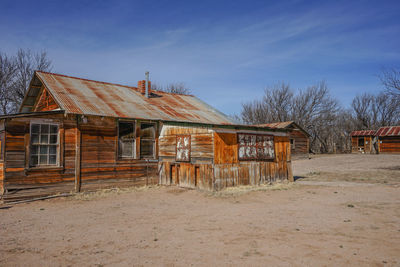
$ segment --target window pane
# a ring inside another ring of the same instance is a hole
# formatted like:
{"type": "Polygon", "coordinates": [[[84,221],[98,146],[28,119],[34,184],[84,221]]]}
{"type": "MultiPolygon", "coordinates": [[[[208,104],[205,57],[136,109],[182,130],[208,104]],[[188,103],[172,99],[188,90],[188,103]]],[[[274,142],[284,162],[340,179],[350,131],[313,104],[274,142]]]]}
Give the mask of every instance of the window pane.
{"type": "Polygon", "coordinates": [[[49,158],[49,164],[53,164],[52,165],[56,164],[56,155],[50,155],[49,158]]]}
{"type": "Polygon", "coordinates": [[[40,143],[43,144],[47,144],[48,142],[48,138],[49,136],[45,134],[41,134],[40,137],[40,143]]]}
{"type": "Polygon", "coordinates": [[[50,135],[50,144],[56,144],[57,142],[57,135],[50,135]]]}
{"type": "Polygon", "coordinates": [[[153,141],[151,140],[141,140],[140,149],[140,153],[141,157],[153,157],[153,141]]]}
{"type": "Polygon", "coordinates": [[[142,123],[140,129],[141,127],[140,136],[141,138],[152,139],[156,138],[155,137],[155,126],[154,124],[142,123]]]}
{"type": "Polygon", "coordinates": [[[49,133],[49,125],[47,124],[41,124],[41,131],[42,135],[44,133],[49,133]]]}
{"type": "Polygon", "coordinates": [[[120,140],[119,143],[119,148],[120,156],[123,157],[134,157],[134,141],[130,140],[124,141],[125,140],[120,140]]]}
{"type": "Polygon", "coordinates": [[[32,124],[32,128],[31,129],[32,133],[39,133],[40,125],[36,124],[32,124]]]}
{"type": "Polygon", "coordinates": [[[122,140],[130,140],[135,138],[134,133],[134,123],[126,122],[120,122],[119,125],[119,138],[122,140]]]}
{"type": "Polygon", "coordinates": [[[38,156],[36,155],[32,155],[31,158],[31,166],[37,166],[38,164],[38,156]]]}
{"type": "Polygon", "coordinates": [[[48,146],[40,146],[40,153],[41,155],[46,154],[48,154],[48,146]]]}
{"type": "Polygon", "coordinates": [[[47,163],[47,155],[40,155],[40,162],[39,160],[40,165],[46,165],[47,163]]]}
{"type": "Polygon", "coordinates": [[[50,133],[55,134],[59,133],[58,132],[58,126],[56,125],[50,125],[50,133]]]}
{"type": "Polygon", "coordinates": [[[131,122],[119,122],[119,148],[118,152],[120,157],[126,157],[133,158],[135,157],[134,153],[135,141],[135,124],[131,122]]]}
{"type": "Polygon", "coordinates": [[[37,155],[38,153],[38,145],[32,145],[31,150],[31,154],[33,155],[37,155]]]}
{"type": "Polygon", "coordinates": [[[51,146],[49,146],[49,154],[56,154],[57,150],[57,146],[53,145],[51,146]]]}
{"type": "Polygon", "coordinates": [[[32,134],[31,137],[31,142],[34,143],[39,143],[39,135],[37,134],[32,134]]]}

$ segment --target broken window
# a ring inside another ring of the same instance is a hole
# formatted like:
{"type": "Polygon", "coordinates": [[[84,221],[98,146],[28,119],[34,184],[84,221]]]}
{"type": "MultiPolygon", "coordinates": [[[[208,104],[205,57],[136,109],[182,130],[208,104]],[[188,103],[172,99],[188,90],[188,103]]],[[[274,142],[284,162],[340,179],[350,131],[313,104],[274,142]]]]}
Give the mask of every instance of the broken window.
{"type": "Polygon", "coordinates": [[[295,148],[295,140],[294,139],[290,139],[291,149],[294,150],[295,148]]]}
{"type": "Polygon", "coordinates": [[[118,132],[119,130],[118,139],[118,149],[119,157],[122,158],[135,158],[136,151],[135,138],[135,123],[133,122],[124,122],[120,121],[119,123],[118,132]]]}
{"type": "Polygon", "coordinates": [[[358,137],[358,145],[359,147],[363,147],[364,145],[364,137],[360,137],[359,139],[358,137]]]}
{"type": "Polygon", "coordinates": [[[190,135],[177,135],[176,140],[176,161],[190,161],[190,156],[191,142],[190,135]]]}
{"type": "Polygon", "coordinates": [[[48,124],[40,123],[42,124],[32,123],[31,125],[30,138],[31,142],[30,147],[30,167],[43,166],[54,166],[58,164],[58,150],[59,146],[58,125],[54,124],[48,124]]]}
{"type": "Polygon", "coordinates": [[[259,160],[274,159],[274,145],[273,136],[258,134],[238,134],[239,158],[239,160],[259,160]]]}
{"type": "Polygon", "coordinates": [[[140,128],[140,157],[143,158],[155,158],[155,124],[151,123],[141,123],[140,128]]]}

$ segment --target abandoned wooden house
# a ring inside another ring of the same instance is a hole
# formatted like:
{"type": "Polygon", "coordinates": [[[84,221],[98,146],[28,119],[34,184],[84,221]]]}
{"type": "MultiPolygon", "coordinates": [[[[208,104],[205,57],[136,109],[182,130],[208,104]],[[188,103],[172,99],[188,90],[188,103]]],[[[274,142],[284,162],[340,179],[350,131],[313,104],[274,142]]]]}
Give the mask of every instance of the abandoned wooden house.
{"type": "Polygon", "coordinates": [[[375,134],[377,144],[378,152],[381,153],[400,153],[400,126],[388,126],[386,127],[382,127],[377,130],[375,134]]]}
{"type": "Polygon", "coordinates": [[[139,81],[137,87],[114,84],[37,71],[32,79],[29,89],[21,105],[19,114],[0,116],[1,155],[0,190],[5,201],[11,201],[73,191],[90,190],[101,188],[151,184],[172,185],[209,190],[218,190],[228,186],[247,185],[255,185],[272,182],[276,180],[292,180],[290,144],[287,130],[262,126],[248,126],[236,124],[223,114],[191,95],[181,95],[151,90],[151,81],[139,81]]]}
{"type": "Polygon", "coordinates": [[[284,122],[280,122],[264,124],[260,124],[259,126],[264,126],[272,128],[281,129],[285,129],[289,131],[290,144],[291,150],[291,154],[294,156],[301,156],[308,155],[309,153],[310,146],[309,145],[309,140],[310,134],[301,127],[296,123],[293,121],[288,121],[284,122]]]}
{"type": "Polygon", "coordinates": [[[374,144],[375,130],[360,130],[358,131],[354,131],[350,133],[351,139],[352,149],[352,153],[374,153],[376,152],[374,146],[374,144]]]}

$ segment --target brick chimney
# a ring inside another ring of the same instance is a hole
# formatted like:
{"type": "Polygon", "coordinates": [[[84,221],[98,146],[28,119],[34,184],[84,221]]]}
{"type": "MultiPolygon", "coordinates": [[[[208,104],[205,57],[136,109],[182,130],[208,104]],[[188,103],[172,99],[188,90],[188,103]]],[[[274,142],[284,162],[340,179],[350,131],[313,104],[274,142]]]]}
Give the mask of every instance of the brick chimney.
{"type": "MultiPolygon", "coordinates": [[[[140,93],[144,95],[146,94],[146,80],[140,80],[139,82],[138,80],[138,85],[137,87],[140,93]]],[[[149,80],[148,85],[148,91],[149,89],[148,93],[150,96],[151,90],[151,83],[149,80]]]]}

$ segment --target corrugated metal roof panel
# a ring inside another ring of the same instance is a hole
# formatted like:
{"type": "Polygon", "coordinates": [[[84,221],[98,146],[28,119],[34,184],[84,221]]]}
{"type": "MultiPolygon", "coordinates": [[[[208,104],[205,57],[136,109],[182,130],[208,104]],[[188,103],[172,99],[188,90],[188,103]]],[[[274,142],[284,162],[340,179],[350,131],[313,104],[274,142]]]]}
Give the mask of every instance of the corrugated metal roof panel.
{"type": "Polygon", "coordinates": [[[191,95],[180,95],[156,91],[152,91],[151,97],[147,98],[139,92],[136,87],[127,86],[83,79],[69,76],[38,71],[36,74],[45,85],[60,107],[68,113],[95,115],[128,118],[138,118],[142,119],[174,121],[215,124],[233,124],[234,122],[225,115],[191,95]]]}
{"type": "Polygon", "coordinates": [[[376,131],[374,130],[358,130],[360,131],[355,131],[351,132],[351,136],[374,136],[376,131]]]}
{"type": "Polygon", "coordinates": [[[382,127],[377,130],[376,135],[377,136],[400,136],[400,126],[385,126],[387,127],[382,127]]]}
{"type": "Polygon", "coordinates": [[[284,122],[278,122],[272,123],[262,124],[262,125],[273,128],[285,128],[292,124],[294,122],[292,121],[288,121],[284,122]]]}

